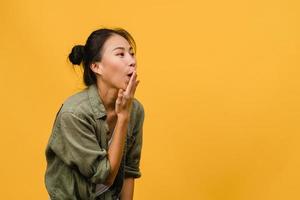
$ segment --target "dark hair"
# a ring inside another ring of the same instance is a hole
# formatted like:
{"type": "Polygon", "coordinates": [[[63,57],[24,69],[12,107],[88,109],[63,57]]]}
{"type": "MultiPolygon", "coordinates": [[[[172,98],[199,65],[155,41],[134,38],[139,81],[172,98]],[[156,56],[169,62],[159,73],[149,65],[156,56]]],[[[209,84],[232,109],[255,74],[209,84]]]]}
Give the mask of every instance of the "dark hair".
{"type": "Polygon", "coordinates": [[[91,70],[90,65],[95,62],[100,61],[102,57],[101,50],[105,42],[108,38],[114,34],[117,34],[125,38],[133,48],[134,52],[136,52],[136,44],[133,38],[127,31],[122,28],[111,28],[113,29],[106,28],[102,28],[92,32],[88,38],[85,45],[76,45],[73,47],[71,52],[68,57],[70,61],[73,65],[79,65],[83,64],[84,71],[83,74],[83,80],[85,85],[88,86],[93,84],[96,83],[96,77],[95,73],[91,70]]]}

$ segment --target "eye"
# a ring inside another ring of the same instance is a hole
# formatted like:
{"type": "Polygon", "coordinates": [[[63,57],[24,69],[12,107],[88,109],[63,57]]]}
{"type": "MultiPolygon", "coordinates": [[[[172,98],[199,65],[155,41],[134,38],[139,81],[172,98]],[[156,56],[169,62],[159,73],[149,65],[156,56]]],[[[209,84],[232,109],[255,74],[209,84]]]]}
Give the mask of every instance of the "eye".
{"type": "Polygon", "coordinates": [[[120,56],[124,56],[124,53],[119,53],[115,55],[118,55],[116,56],[122,55],[120,56]]]}
{"type": "Polygon", "coordinates": [[[136,55],[134,54],[136,53],[131,53],[132,56],[136,55]]]}

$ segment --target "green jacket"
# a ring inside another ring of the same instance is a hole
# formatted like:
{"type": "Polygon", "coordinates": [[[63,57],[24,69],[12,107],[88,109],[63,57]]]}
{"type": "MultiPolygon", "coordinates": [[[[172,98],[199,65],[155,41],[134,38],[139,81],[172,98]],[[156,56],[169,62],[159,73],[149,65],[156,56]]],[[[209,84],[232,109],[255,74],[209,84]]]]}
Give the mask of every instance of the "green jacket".
{"type": "Polygon", "coordinates": [[[121,190],[124,178],[129,177],[140,178],[141,174],[139,166],[141,156],[144,114],[144,109],[142,104],[134,97],[133,101],[130,120],[128,126],[126,141],[124,148],[122,161],[117,175],[112,186],[105,192],[96,198],[95,193],[95,188],[97,183],[104,183],[109,174],[110,168],[110,164],[108,158],[108,142],[107,133],[109,129],[108,125],[105,120],[106,118],[106,111],[98,92],[96,84],[94,84],[74,94],[65,100],[58,111],[55,118],[52,129],[45,152],[47,164],[45,175],[45,185],[51,200],[89,200],[100,199],[104,200],[117,199],[121,190]]]}

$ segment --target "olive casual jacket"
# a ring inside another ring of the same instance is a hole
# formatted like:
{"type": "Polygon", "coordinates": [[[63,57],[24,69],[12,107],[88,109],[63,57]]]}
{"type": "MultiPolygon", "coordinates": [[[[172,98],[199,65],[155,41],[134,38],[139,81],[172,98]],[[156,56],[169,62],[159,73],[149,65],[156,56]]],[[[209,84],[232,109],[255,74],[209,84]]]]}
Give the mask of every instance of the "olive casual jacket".
{"type": "Polygon", "coordinates": [[[97,85],[93,84],[82,90],[72,95],[64,101],[56,114],[52,129],[45,152],[47,164],[45,175],[45,185],[51,200],[89,200],[100,199],[105,200],[118,199],[123,183],[124,178],[130,177],[137,178],[141,178],[140,163],[142,144],[144,113],[143,105],[135,98],[133,100],[131,113],[124,147],[123,156],[118,173],[113,184],[108,190],[97,197],[95,194],[96,184],[104,183],[110,172],[110,164],[108,158],[108,137],[109,128],[106,120],[107,114],[97,89],[97,85]]]}

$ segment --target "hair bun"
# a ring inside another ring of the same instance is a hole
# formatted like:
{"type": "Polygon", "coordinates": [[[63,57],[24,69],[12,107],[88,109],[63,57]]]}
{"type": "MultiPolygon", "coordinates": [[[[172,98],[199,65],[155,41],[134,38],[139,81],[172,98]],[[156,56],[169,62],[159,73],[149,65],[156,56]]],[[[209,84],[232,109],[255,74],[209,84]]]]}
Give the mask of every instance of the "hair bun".
{"type": "Polygon", "coordinates": [[[75,45],[72,49],[71,53],[69,55],[69,60],[70,60],[72,64],[76,65],[80,65],[84,57],[84,45],[75,45]]]}

